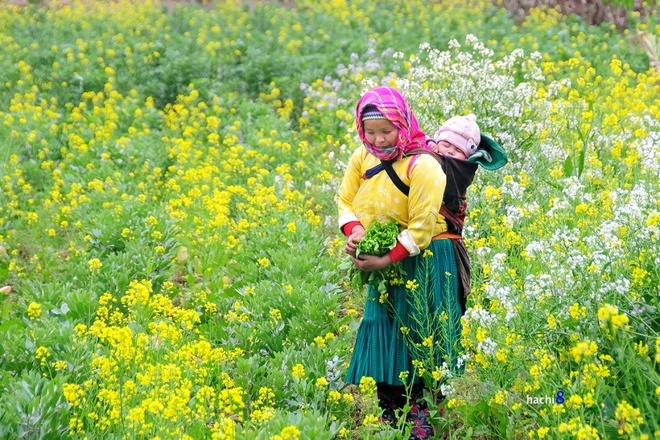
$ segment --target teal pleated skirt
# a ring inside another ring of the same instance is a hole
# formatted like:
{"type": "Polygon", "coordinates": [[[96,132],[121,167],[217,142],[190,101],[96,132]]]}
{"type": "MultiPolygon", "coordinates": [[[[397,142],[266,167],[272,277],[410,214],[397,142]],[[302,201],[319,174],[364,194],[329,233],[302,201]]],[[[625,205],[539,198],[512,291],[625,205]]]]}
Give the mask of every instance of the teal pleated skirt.
{"type": "Polygon", "coordinates": [[[459,298],[459,282],[453,246],[450,239],[433,240],[428,248],[415,257],[408,257],[402,261],[406,276],[402,284],[389,286],[386,298],[378,292],[375,286],[368,286],[366,303],[363,318],[358,330],[347,377],[347,383],[359,384],[361,377],[371,377],[378,383],[394,385],[420,381],[420,370],[429,372],[445,363],[450,370],[455,371],[460,342],[462,313],[459,298]]]}

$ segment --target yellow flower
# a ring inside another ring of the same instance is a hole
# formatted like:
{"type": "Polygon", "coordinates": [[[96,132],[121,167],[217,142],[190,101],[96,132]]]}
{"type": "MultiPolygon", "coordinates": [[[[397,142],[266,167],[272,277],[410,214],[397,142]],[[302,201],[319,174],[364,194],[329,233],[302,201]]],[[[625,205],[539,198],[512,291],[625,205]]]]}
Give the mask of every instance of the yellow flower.
{"type": "Polygon", "coordinates": [[[53,362],[53,367],[57,372],[62,371],[66,369],[67,368],[67,364],[66,361],[60,360],[53,362]]]}
{"type": "Polygon", "coordinates": [[[621,435],[625,434],[632,434],[636,427],[644,422],[639,409],[635,408],[626,401],[624,400],[619,403],[615,411],[615,418],[617,419],[619,427],[618,433],[621,435]]]}
{"type": "Polygon", "coordinates": [[[424,366],[422,361],[418,360],[413,360],[412,363],[413,366],[417,372],[417,373],[419,376],[420,377],[424,376],[426,369],[424,366]]]}
{"type": "Polygon", "coordinates": [[[412,291],[416,290],[418,286],[419,286],[415,279],[411,280],[408,280],[406,283],[406,289],[412,291]]]}
{"type": "Polygon", "coordinates": [[[111,293],[107,292],[105,292],[98,298],[99,305],[104,306],[111,302],[115,301],[114,297],[111,293]]]}
{"type": "Polygon", "coordinates": [[[502,405],[505,403],[505,399],[507,395],[507,392],[503,390],[499,390],[495,395],[491,400],[491,401],[496,403],[500,405],[502,405]]]}
{"type": "Polygon", "coordinates": [[[603,322],[607,322],[609,320],[611,316],[616,314],[618,313],[618,309],[614,306],[606,303],[598,309],[597,315],[599,320],[603,322]]]}
{"type": "Polygon", "coordinates": [[[307,220],[310,225],[317,225],[321,222],[321,218],[312,211],[313,210],[309,210],[305,212],[307,219],[307,220]]]}
{"type": "Polygon", "coordinates": [[[451,409],[452,408],[459,407],[465,404],[466,403],[465,400],[458,398],[451,398],[447,403],[447,408],[451,409]]]}
{"type": "Polygon", "coordinates": [[[329,384],[326,378],[325,377],[321,377],[316,380],[316,386],[320,388],[326,388],[329,384]]]}
{"type": "Polygon", "coordinates": [[[579,304],[575,303],[573,305],[569,307],[569,313],[572,318],[577,319],[581,318],[582,317],[586,317],[586,307],[584,306],[580,306],[579,304]]]}
{"type": "Polygon", "coordinates": [[[299,438],[300,433],[299,429],[295,426],[294,425],[290,425],[284,428],[283,428],[279,436],[280,440],[298,440],[299,438]]]}
{"type": "Polygon", "coordinates": [[[583,403],[583,399],[578,395],[576,394],[572,394],[566,403],[570,407],[578,409],[583,403]]]}
{"type": "Polygon", "coordinates": [[[373,427],[377,426],[379,419],[376,415],[372,414],[367,414],[369,415],[366,415],[363,421],[362,425],[366,427],[373,427]]]}
{"type": "Polygon", "coordinates": [[[41,362],[39,363],[43,366],[47,363],[47,358],[51,356],[50,355],[49,351],[46,347],[42,346],[38,347],[35,354],[35,358],[41,362]]]}
{"type": "Polygon", "coordinates": [[[637,267],[633,269],[632,274],[632,285],[634,286],[643,285],[644,283],[645,278],[647,278],[649,274],[650,273],[640,268],[637,267]]]}
{"type": "Polygon", "coordinates": [[[216,313],[217,313],[217,306],[215,303],[207,302],[204,305],[204,309],[206,314],[212,315],[216,313]]]}
{"type": "Polygon", "coordinates": [[[635,349],[639,355],[643,357],[647,355],[649,351],[649,346],[642,341],[638,342],[634,344],[635,349]]]}
{"type": "Polygon", "coordinates": [[[534,379],[538,379],[538,375],[539,376],[541,371],[538,365],[533,365],[530,369],[530,374],[534,379]]]}
{"type": "Polygon", "coordinates": [[[482,342],[484,342],[486,337],[487,333],[486,329],[482,327],[478,327],[476,334],[476,337],[477,341],[482,342]]]}
{"type": "Polygon", "coordinates": [[[366,376],[364,376],[360,379],[359,388],[360,392],[366,395],[371,395],[376,393],[376,383],[374,379],[370,377],[366,376]]]}
{"type": "Polygon", "coordinates": [[[571,348],[570,353],[572,355],[576,362],[580,362],[583,357],[588,357],[594,354],[598,348],[596,343],[588,340],[583,342],[578,342],[575,346],[571,348]]]}
{"type": "Polygon", "coordinates": [[[583,398],[583,402],[584,406],[588,408],[594,405],[595,403],[593,396],[591,393],[586,393],[583,398]]]}
{"type": "Polygon", "coordinates": [[[93,272],[98,272],[101,268],[103,265],[101,261],[97,258],[93,258],[88,261],[88,266],[90,271],[93,272]]]}
{"type": "Polygon", "coordinates": [[[28,305],[27,312],[28,317],[32,320],[39,318],[42,314],[42,309],[40,305],[37,303],[33,302],[28,305]]]}
{"type": "Polygon", "coordinates": [[[341,393],[335,390],[333,390],[328,393],[328,401],[333,402],[339,402],[340,399],[341,401],[341,393]]]}
{"type": "Polygon", "coordinates": [[[294,365],[292,370],[292,374],[295,380],[299,380],[303,378],[305,375],[305,369],[303,365],[301,364],[297,364],[295,365],[294,365]]]}
{"type": "Polygon", "coordinates": [[[70,406],[75,407],[81,403],[81,399],[84,395],[84,391],[80,387],[79,385],[75,384],[65,384],[62,389],[63,394],[65,398],[68,402],[70,406]]]}
{"type": "Polygon", "coordinates": [[[617,329],[625,325],[629,322],[629,318],[628,317],[625,313],[623,313],[612,316],[611,321],[614,328],[617,329]]]}

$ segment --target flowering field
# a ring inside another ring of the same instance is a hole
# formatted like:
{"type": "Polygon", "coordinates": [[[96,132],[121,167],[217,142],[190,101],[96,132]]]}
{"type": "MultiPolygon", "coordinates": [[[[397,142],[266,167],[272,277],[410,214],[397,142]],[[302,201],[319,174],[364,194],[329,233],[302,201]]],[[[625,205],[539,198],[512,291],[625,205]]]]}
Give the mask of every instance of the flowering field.
{"type": "Polygon", "coordinates": [[[334,197],[348,157],[357,144],[352,110],[363,89],[374,84],[396,85],[411,100],[424,129],[431,132],[448,116],[476,112],[483,131],[498,140],[509,153],[509,165],[493,173],[481,169],[468,195],[469,215],[465,236],[473,267],[473,289],[463,323],[463,375],[433,370],[429,376],[448,396],[430,409],[440,438],[660,439],[660,75],[635,36],[660,35],[657,15],[632,20],[625,36],[610,25],[593,26],[547,9],[533,9],[521,24],[489,1],[301,1],[245,6],[236,0],[202,7],[151,2],[53,2],[47,7],[0,5],[0,146],[0,437],[10,439],[406,439],[409,426],[389,427],[379,423],[373,382],[347,387],[344,378],[364,299],[341,270],[343,239],[337,231],[334,197]]]}

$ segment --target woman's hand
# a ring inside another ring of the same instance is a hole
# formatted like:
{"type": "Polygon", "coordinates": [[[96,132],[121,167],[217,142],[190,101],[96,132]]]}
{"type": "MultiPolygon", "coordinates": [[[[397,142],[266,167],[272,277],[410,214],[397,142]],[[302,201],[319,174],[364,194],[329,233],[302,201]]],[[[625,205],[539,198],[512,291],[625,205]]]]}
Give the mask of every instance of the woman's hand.
{"type": "Polygon", "coordinates": [[[351,256],[351,257],[355,258],[356,254],[357,246],[360,241],[365,235],[365,229],[361,226],[354,226],[351,233],[348,237],[345,247],[345,252],[351,256]]]}
{"type": "Polygon", "coordinates": [[[357,269],[366,272],[370,272],[376,270],[381,269],[387,266],[392,263],[392,261],[388,254],[382,256],[378,256],[365,254],[361,254],[359,258],[352,257],[353,263],[357,269]]]}

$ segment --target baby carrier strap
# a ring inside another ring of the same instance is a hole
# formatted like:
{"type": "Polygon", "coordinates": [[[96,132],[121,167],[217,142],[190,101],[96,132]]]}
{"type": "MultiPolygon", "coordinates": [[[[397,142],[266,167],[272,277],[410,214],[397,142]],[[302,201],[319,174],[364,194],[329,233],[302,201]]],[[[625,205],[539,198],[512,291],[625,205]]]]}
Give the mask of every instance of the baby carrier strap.
{"type": "Polygon", "coordinates": [[[401,192],[407,196],[409,195],[409,186],[404,183],[399,177],[397,173],[393,170],[393,163],[397,160],[381,160],[380,163],[369,169],[364,173],[364,178],[368,179],[374,176],[380,172],[385,170],[392,182],[401,192]]]}
{"type": "Polygon", "coordinates": [[[400,179],[398,175],[393,169],[393,165],[394,160],[385,161],[381,159],[381,164],[385,170],[395,186],[404,194],[408,197],[410,188],[400,179]]]}

